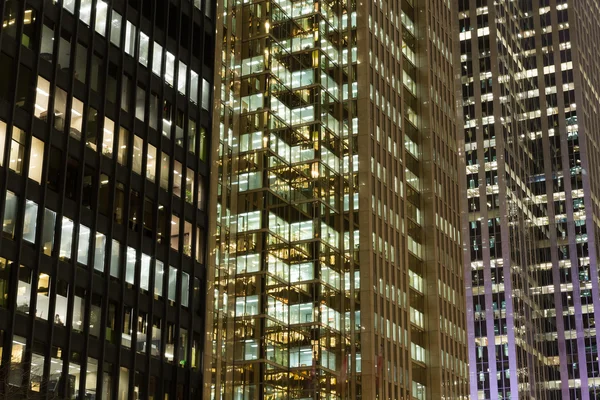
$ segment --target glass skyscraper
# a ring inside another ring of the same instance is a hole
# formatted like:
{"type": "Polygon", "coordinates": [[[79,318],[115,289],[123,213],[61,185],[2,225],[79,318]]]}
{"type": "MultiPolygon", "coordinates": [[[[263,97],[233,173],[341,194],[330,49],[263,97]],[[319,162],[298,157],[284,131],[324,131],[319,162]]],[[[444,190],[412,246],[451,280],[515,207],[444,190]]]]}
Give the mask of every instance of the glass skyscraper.
{"type": "Polygon", "coordinates": [[[218,3],[216,22],[215,98],[212,157],[215,161],[211,182],[210,231],[207,265],[208,297],[204,395],[206,399],[232,400],[385,399],[465,399],[467,395],[466,339],[460,218],[458,136],[455,107],[455,70],[453,66],[453,12],[448,1],[258,0],[229,0],[218,3]]]}
{"type": "Polygon", "coordinates": [[[214,47],[213,5],[210,0],[181,1],[143,0],[113,1],[94,0],[0,1],[0,219],[3,223],[0,247],[0,398],[133,399],[184,399],[200,397],[205,305],[205,268],[209,158],[214,47]]]}
{"type": "Polygon", "coordinates": [[[457,0],[459,49],[455,54],[461,66],[460,89],[464,116],[465,197],[463,230],[469,244],[465,249],[465,277],[466,283],[471,399],[600,399],[600,368],[598,354],[598,332],[594,322],[600,317],[600,295],[598,287],[598,248],[600,172],[599,155],[598,77],[600,60],[592,43],[598,39],[599,4],[595,1],[546,0],[495,1],[477,0],[457,0]]]}

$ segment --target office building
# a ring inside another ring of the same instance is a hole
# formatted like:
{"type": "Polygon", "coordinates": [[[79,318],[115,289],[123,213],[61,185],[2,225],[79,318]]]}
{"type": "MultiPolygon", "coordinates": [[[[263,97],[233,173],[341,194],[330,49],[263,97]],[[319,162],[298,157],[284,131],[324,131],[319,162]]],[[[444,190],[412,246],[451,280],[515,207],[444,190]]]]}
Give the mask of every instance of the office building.
{"type": "Polygon", "coordinates": [[[464,260],[467,302],[471,399],[600,399],[600,372],[595,321],[600,317],[600,294],[598,290],[598,246],[600,173],[598,138],[598,65],[600,61],[590,42],[598,38],[600,10],[596,1],[540,0],[508,1],[458,0],[454,2],[458,14],[457,50],[455,55],[461,66],[460,87],[463,102],[465,175],[463,236],[468,239],[464,260]]]}
{"type": "Polygon", "coordinates": [[[447,1],[345,1],[252,0],[219,2],[216,16],[215,100],[212,156],[216,161],[211,180],[211,223],[207,264],[208,298],[204,396],[208,399],[240,400],[269,399],[465,399],[467,392],[466,339],[460,223],[458,157],[452,34],[453,11],[447,1]]]}
{"type": "Polygon", "coordinates": [[[0,219],[3,223],[0,245],[0,398],[157,399],[196,399],[200,396],[205,304],[205,242],[207,223],[208,176],[214,48],[213,6],[210,1],[131,0],[127,1],[80,0],[9,0],[0,2],[0,219]]]}

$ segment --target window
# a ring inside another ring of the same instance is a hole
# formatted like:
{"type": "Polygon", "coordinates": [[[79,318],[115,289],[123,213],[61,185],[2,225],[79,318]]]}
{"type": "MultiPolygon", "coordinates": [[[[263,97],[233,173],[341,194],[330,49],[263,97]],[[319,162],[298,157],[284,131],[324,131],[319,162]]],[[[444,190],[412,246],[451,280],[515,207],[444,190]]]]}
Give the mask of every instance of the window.
{"type": "Polygon", "coordinates": [[[156,153],[157,153],[156,149],[157,148],[152,145],[148,144],[147,154],[146,169],[146,178],[151,181],[153,182],[155,181],[156,169],[156,153]]]}
{"type": "Polygon", "coordinates": [[[87,47],[81,44],[82,43],[77,43],[75,63],[75,70],[74,75],[77,80],[85,84],[86,82],[87,60],[87,53],[88,55],[87,47]]]}
{"type": "Polygon", "coordinates": [[[169,266],[168,287],[168,300],[174,302],[176,301],[176,296],[177,274],[177,270],[175,267],[169,266]]]}
{"type": "Polygon", "coordinates": [[[63,90],[57,87],[55,91],[54,106],[55,107],[54,112],[54,127],[59,131],[64,131],[64,126],[66,111],[67,97],[67,93],[63,90]]]}
{"type": "Polygon", "coordinates": [[[50,276],[44,273],[39,274],[37,289],[36,312],[36,317],[43,319],[48,320],[49,300],[50,276]]]}
{"type": "Polygon", "coordinates": [[[203,79],[202,90],[202,108],[206,110],[210,110],[210,85],[207,81],[203,79]]]}
{"type": "Polygon", "coordinates": [[[5,149],[6,137],[6,132],[7,126],[5,125],[7,124],[2,121],[0,121],[0,166],[3,166],[5,149]]]}
{"type": "Polygon", "coordinates": [[[141,31],[139,36],[140,38],[138,61],[144,66],[147,66],[148,60],[149,54],[148,56],[149,48],[149,37],[141,31]]]}
{"type": "Polygon", "coordinates": [[[0,257],[0,307],[6,308],[8,305],[9,288],[10,272],[10,267],[11,263],[6,259],[0,257]]]}
{"type": "Polygon", "coordinates": [[[96,32],[97,32],[103,36],[107,35],[106,34],[106,28],[107,14],[108,8],[106,3],[102,0],[98,0],[96,4],[96,9],[95,28],[96,32]]]}
{"type": "Polygon", "coordinates": [[[75,287],[75,291],[73,307],[72,312],[72,329],[79,332],[82,332],[84,328],[85,304],[88,293],[83,288],[75,287]]]}
{"type": "Polygon", "coordinates": [[[160,297],[163,295],[164,275],[164,266],[163,262],[159,260],[155,260],[155,272],[154,291],[155,297],[160,297]]]}
{"type": "Polygon", "coordinates": [[[182,276],[181,297],[181,302],[182,306],[187,307],[189,306],[189,287],[190,283],[189,274],[184,272],[182,272],[182,276]]]}
{"type": "Polygon", "coordinates": [[[43,251],[45,255],[50,256],[53,248],[54,240],[54,232],[56,217],[56,213],[53,211],[46,208],[44,211],[44,216],[42,236],[42,243],[43,251]]]}
{"type": "Polygon", "coordinates": [[[69,33],[64,30],[60,30],[59,46],[59,50],[57,54],[58,58],[58,66],[57,66],[59,70],[68,73],[70,67],[71,45],[71,37],[69,33]]]}
{"type": "Polygon", "coordinates": [[[120,243],[113,239],[112,242],[110,265],[110,274],[112,277],[119,278],[120,276],[120,243]]]}
{"type": "Polygon", "coordinates": [[[145,89],[139,86],[137,86],[136,98],[136,102],[135,117],[140,120],[144,122],[145,112],[145,89]]]}
{"type": "Polygon", "coordinates": [[[79,225],[79,234],[78,249],[77,262],[84,265],[88,265],[88,257],[90,238],[90,229],[83,225],[79,225]]]}
{"type": "Polygon", "coordinates": [[[35,243],[36,230],[37,216],[38,206],[35,202],[31,200],[27,200],[25,206],[25,212],[23,226],[23,239],[31,243],[35,243]]]}
{"type": "Polygon", "coordinates": [[[155,316],[153,318],[152,335],[151,352],[151,356],[160,357],[161,345],[161,319],[155,316]]]}
{"type": "Polygon", "coordinates": [[[70,130],[69,132],[72,137],[78,140],[81,140],[82,125],[83,119],[84,107],[83,102],[73,96],[72,105],[70,126],[70,130]]]}
{"type": "Polygon", "coordinates": [[[186,175],[185,179],[186,183],[186,193],[185,198],[186,202],[187,202],[191,204],[193,203],[194,191],[194,178],[195,176],[192,169],[188,168],[186,170],[186,175]]]}
{"type": "Polygon", "coordinates": [[[133,286],[135,282],[135,268],[137,253],[135,249],[131,247],[127,247],[126,262],[125,281],[133,286]]]}
{"type": "Polygon", "coordinates": [[[23,169],[25,148],[26,140],[26,135],[24,131],[16,127],[13,127],[13,131],[11,145],[9,164],[9,168],[18,174],[21,174],[23,169]]]}
{"type": "Polygon", "coordinates": [[[97,232],[95,236],[94,264],[94,269],[103,273],[104,269],[104,260],[105,250],[106,238],[104,234],[97,232]]]}
{"type": "Polygon", "coordinates": [[[172,191],[176,196],[181,197],[182,186],[183,176],[182,166],[181,162],[175,160],[173,169],[172,173],[173,177],[173,189],[172,191]]]}
{"type": "Polygon", "coordinates": [[[18,285],[17,289],[16,310],[22,313],[29,314],[30,310],[31,290],[31,282],[32,274],[31,269],[21,264],[18,273],[18,285]]]}
{"type": "Polygon", "coordinates": [[[173,86],[174,81],[175,69],[175,56],[169,52],[167,50],[166,55],[166,59],[165,70],[164,79],[169,85],[173,86]]]}
{"type": "Polygon", "coordinates": [[[122,19],[121,15],[113,10],[111,18],[111,25],[110,40],[115,46],[120,47],[120,41],[121,31],[122,19]]]}
{"type": "Polygon", "coordinates": [[[179,249],[179,234],[180,220],[178,216],[172,214],[171,225],[170,244],[172,249],[177,250],[179,249]]]}
{"type": "Polygon", "coordinates": [[[71,252],[73,233],[73,221],[65,217],[62,218],[61,235],[61,241],[59,251],[59,258],[70,259],[71,257],[71,252]]]}
{"type": "Polygon", "coordinates": [[[112,158],[113,153],[114,131],[114,123],[110,118],[105,117],[104,122],[103,134],[102,149],[102,154],[108,157],[112,158]]]}
{"type": "Polygon", "coordinates": [[[36,89],[36,97],[34,111],[34,115],[39,118],[45,121],[47,120],[47,116],[48,104],[50,93],[50,83],[45,79],[39,76],[36,89]]]}
{"type": "Polygon", "coordinates": [[[95,151],[97,150],[98,134],[98,115],[97,110],[90,106],[87,111],[86,139],[86,146],[91,149],[95,151]]]}
{"type": "Polygon", "coordinates": [[[14,236],[17,216],[18,204],[18,198],[12,191],[7,191],[6,194],[4,212],[3,231],[8,237],[13,238],[14,236]]]}
{"type": "Polygon", "coordinates": [[[124,45],[124,51],[131,56],[134,56],[135,48],[135,43],[136,29],[134,25],[130,22],[128,20],[126,24],[126,29],[124,45]]]}
{"type": "MultiPolygon", "coordinates": [[[[53,62],[54,44],[54,27],[46,25],[46,21],[42,26],[42,33],[40,51],[40,58],[45,60],[49,62],[53,62]]],[[[51,24],[50,22],[47,23],[51,24]]]]}
{"type": "Polygon", "coordinates": [[[90,335],[94,337],[100,337],[101,316],[101,312],[102,298],[99,294],[92,293],[91,300],[91,306],[89,310],[89,319],[88,317],[89,331],[90,335]]]}
{"type": "Polygon", "coordinates": [[[151,257],[145,254],[142,254],[141,261],[140,285],[141,290],[149,291],[150,281],[150,271],[151,257]]]}
{"type": "Polygon", "coordinates": [[[166,190],[169,190],[169,174],[170,168],[169,166],[170,162],[170,156],[164,153],[161,153],[160,187],[166,190]]]}
{"type": "Polygon", "coordinates": [[[127,155],[128,145],[129,131],[122,127],[120,127],[119,136],[118,159],[118,163],[124,166],[127,166],[127,155]]]}
{"type": "Polygon", "coordinates": [[[81,3],[79,12],[79,16],[80,20],[84,22],[85,24],[89,26],[91,22],[92,0],[81,0],[81,3]]]}
{"type": "Polygon", "coordinates": [[[40,140],[35,137],[32,137],[30,152],[29,168],[28,173],[29,178],[36,181],[36,182],[41,183],[42,175],[42,171],[44,152],[44,143],[40,140]]]}
{"type": "Polygon", "coordinates": [[[155,42],[153,44],[153,54],[152,69],[153,73],[159,76],[161,76],[162,63],[162,46],[161,46],[155,42]]]}
{"type": "Polygon", "coordinates": [[[132,163],[133,167],[132,170],[136,173],[141,175],[142,167],[143,142],[143,140],[138,136],[134,134],[133,153],[132,163]]]}

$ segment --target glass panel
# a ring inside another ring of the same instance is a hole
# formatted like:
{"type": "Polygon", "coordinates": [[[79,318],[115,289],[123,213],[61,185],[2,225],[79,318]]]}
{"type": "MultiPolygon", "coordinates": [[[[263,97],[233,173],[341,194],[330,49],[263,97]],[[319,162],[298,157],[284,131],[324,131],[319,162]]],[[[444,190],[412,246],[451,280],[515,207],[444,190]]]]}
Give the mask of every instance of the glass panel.
{"type": "Polygon", "coordinates": [[[182,277],[181,298],[181,302],[182,306],[187,307],[188,307],[189,303],[189,287],[190,283],[189,274],[182,272],[182,277]]]}
{"type": "Polygon", "coordinates": [[[3,228],[3,232],[7,234],[10,238],[14,237],[14,233],[16,224],[18,205],[18,197],[13,193],[7,190],[6,194],[4,211],[3,228]]]}
{"type": "Polygon", "coordinates": [[[129,131],[122,127],[120,127],[119,136],[118,159],[118,163],[122,165],[127,166],[127,153],[128,147],[129,131]]]}
{"type": "Polygon", "coordinates": [[[25,206],[25,213],[23,225],[23,239],[31,243],[35,243],[38,205],[34,202],[30,200],[27,200],[25,206]]]}
{"type": "Polygon", "coordinates": [[[49,301],[49,297],[50,279],[49,275],[43,273],[39,275],[37,291],[36,310],[36,317],[47,320],[48,319],[49,301]]]}
{"type": "Polygon", "coordinates": [[[116,278],[120,278],[120,243],[113,239],[112,242],[111,256],[110,265],[110,275],[116,278]]]}
{"type": "Polygon", "coordinates": [[[21,174],[23,169],[24,163],[25,148],[26,140],[26,135],[24,131],[16,127],[13,127],[13,131],[11,145],[9,164],[9,168],[18,174],[21,174]]]}
{"type": "Polygon", "coordinates": [[[53,211],[45,208],[44,213],[44,219],[42,235],[42,242],[43,250],[44,254],[50,256],[53,248],[54,240],[54,233],[56,217],[56,213],[53,211]]]}
{"type": "Polygon", "coordinates": [[[135,249],[131,247],[127,247],[126,262],[126,268],[125,279],[127,283],[133,285],[135,281],[135,265],[136,261],[137,253],[135,249]]]}
{"type": "Polygon", "coordinates": [[[50,85],[49,81],[39,76],[36,89],[36,95],[34,113],[35,116],[45,121],[47,120],[48,100],[49,102],[50,85]]]}
{"type": "Polygon", "coordinates": [[[136,173],[141,175],[142,167],[143,142],[141,138],[134,134],[133,153],[132,163],[133,167],[132,170],[136,173]]]}
{"type": "Polygon", "coordinates": [[[177,274],[177,270],[175,267],[169,266],[168,293],[168,299],[173,302],[176,301],[176,294],[177,274]]]}
{"type": "Polygon", "coordinates": [[[149,38],[147,35],[140,31],[140,43],[139,56],[138,60],[143,66],[147,66],[149,54],[149,38]]]}
{"type": "Polygon", "coordinates": [[[108,157],[112,158],[113,151],[114,133],[114,123],[110,118],[105,117],[104,122],[103,135],[102,150],[102,154],[108,157]]]}
{"type": "Polygon", "coordinates": [[[154,292],[155,296],[159,296],[159,297],[163,295],[164,275],[164,266],[163,262],[159,260],[155,260],[155,271],[154,292]]]}
{"type": "Polygon", "coordinates": [[[147,156],[146,167],[146,178],[153,182],[154,182],[155,178],[156,170],[156,149],[157,148],[152,145],[148,144],[147,156]]]}
{"type": "Polygon", "coordinates": [[[61,240],[59,252],[59,258],[71,259],[71,253],[73,233],[73,221],[63,216],[61,230],[61,240]]]}
{"type": "Polygon", "coordinates": [[[101,0],[97,0],[96,7],[95,30],[104,37],[106,34],[106,25],[108,8],[106,3],[101,0]]]}
{"type": "Polygon", "coordinates": [[[120,47],[120,43],[121,29],[122,19],[121,15],[113,10],[111,18],[111,25],[110,40],[115,46],[120,47]]]}
{"type": "Polygon", "coordinates": [[[135,40],[136,32],[136,28],[131,22],[127,21],[126,26],[126,31],[124,45],[124,51],[128,54],[132,56],[134,55],[135,40]]]}
{"type": "MultiPolygon", "coordinates": [[[[37,181],[39,183],[41,183],[44,155],[44,143],[40,140],[35,137],[32,137],[31,147],[30,152],[30,162],[28,174],[30,179],[37,181]]],[[[0,150],[0,156],[2,153],[0,150]]]]}
{"type": "Polygon", "coordinates": [[[162,63],[162,46],[161,46],[155,42],[154,41],[153,48],[153,56],[152,69],[153,73],[159,76],[161,76],[162,63]]]}
{"type": "Polygon", "coordinates": [[[94,264],[94,269],[102,272],[104,271],[104,267],[106,238],[104,234],[97,232],[95,238],[94,264]]]}
{"type": "Polygon", "coordinates": [[[78,249],[77,262],[86,265],[88,264],[88,255],[90,239],[90,229],[83,225],[79,225],[79,234],[78,249]]]}
{"type": "Polygon", "coordinates": [[[140,285],[141,290],[149,291],[150,277],[150,271],[151,257],[145,254],[142,254],[141,261],[140,285]]]}

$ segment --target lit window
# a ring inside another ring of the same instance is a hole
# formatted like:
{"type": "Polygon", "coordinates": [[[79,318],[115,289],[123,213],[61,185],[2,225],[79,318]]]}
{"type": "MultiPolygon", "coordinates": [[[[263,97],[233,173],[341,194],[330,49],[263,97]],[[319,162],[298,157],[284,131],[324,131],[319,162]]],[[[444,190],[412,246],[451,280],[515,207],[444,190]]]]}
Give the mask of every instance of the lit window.
{"type": "Polygon", "coordinates": [[[149,290],[150,278],[150,271],[151,257],[145,254],[142,254],[141,259],[140,287],[141,289],[147,291],[149,290]]]}
{"type": "Polygon", "coordinates": [[[71,252],[73,233],[73,221],[65,217],[62,218],[61,235],[61,240],[59,252],[59,258],[70,259],[71,257],[71,252]]]}
{"type": "Polygon", "coordinates": [[[80,225],[79,228],[78,252],[77,258],[77,262],[86,265],[88,264],[88,256],[90,237],[90,229],[84,225],[80,225]]]}
{"type": "Polygon", "coordinates": [[[105,117],[104,122],[103,135],[102,150],[102,154],[108,157],[112,157],[113,152],[114,134],[114,123],[110,118],[105,117]]]}
{"type": "Polygon", "coordinates": [[[140,31],[140,42],[139,47],[140,45],[138,61],[144,66],[147,66],[148,62],[149,52],[149,38],[147,35],[140,31]]]}
{"type": "Polygon", "coordinates": [[[152,70],[156,75],[161,76],[162,62],[162,47],[158,44],[155,42],[153,45],[152,70]]]}
{"type": "Polygon", "coordinates": [[[25,206],[25,212],[23,226],[23,239],[31,243],[35,243],[36,230],[38,205],[32,200],[27,200],[25,206]]]}
{"type": "Polygon", "coordinates": [[[111,25],[110,40],[115,46],[120,47],[120,43],[121,29],[122,19],[121,15],[113,10],[111,18],[111,25]]]}
{"type": "Polygon", "coordinates": [[[24,131],[16,127],[13,127],[13,131],[11,145],[9,164],[9,168],[18,174],[22,174],[24,159],[26,135],[24,131]]]}
{"type": "Polygon", "coordinates": [[[156,155],[157,151],[155,146],[148,144],[147,154],[146,169],[146,178],[153,182],[154,182],[156,173],[156,161],[157,163],[156,155]]]}
{"type": "Polygon", "coordinates": [[[6,194],[5,204],[4,211],[3,228],[3,232],[7,234],[11,238],[13,238],[16,224],[17,213],[18,207],[18,198],[12,191],[7,191],[6,194]]]}
{"type": "Polygon", "coordinates": [[[136,135],[134,135],[133,152],[132,166],[133,166],[132,170],[136,173],[141,175],[142,167],[142,162],[143,140],[136,135]]]}
{"type": "Polygon", "coordinates": [[[94,262],[94,269],[103,273],[104,269],[104,262],[105,250],[106,238],[104,234],[97,232],[95,236],[94,262]]]}
{"type": "Polygon", "coordinates": [[[41,183],[44,151],[44,143],[40,140],[35,137],[32,137],[30,152],[30,162],[28,174],[29,178],[38,182],[41,183]]]}

